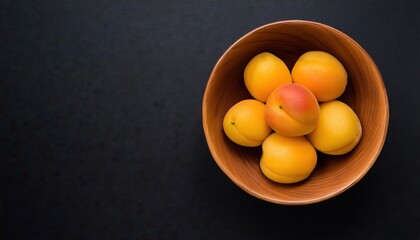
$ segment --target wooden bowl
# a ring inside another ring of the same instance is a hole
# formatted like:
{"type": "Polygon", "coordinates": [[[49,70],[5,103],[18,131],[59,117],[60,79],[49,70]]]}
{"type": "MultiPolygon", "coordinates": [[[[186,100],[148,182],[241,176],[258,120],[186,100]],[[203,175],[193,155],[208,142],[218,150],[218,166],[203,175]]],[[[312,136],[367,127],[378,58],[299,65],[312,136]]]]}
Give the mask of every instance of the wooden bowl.
{"type": "Polygon", "coordinates": [[[356,183],[365,175],[375,162],[383,146],[386,136],[389,116],[388,103],[386,91],[381,75],[374,62],[361,46],[345,34],[338,30],[324,24],[308,21],[292,20],[272,23],[258,28],[248,33],[232,45],[221,57],[216,64],[207,83],[202,103],[203,125],[205,136],[211,153],[215,161],[220,168],[235,184],[248,193],[260,199],[279,204],[294,205],[310,204],[328,199],[341,193],[348,189],[356,183]],[[252,98],[245,87],[243,77],[244,68],[253,56],[265,51],[271,52],[283,60],[291,70],[295,62],[300,55],[311,50],[321,50],[331,54],[341,61],[348,73],[348,84],[344,93],[339,99],[352,107],[360,119],[363,129],[363,135],[357,147],[347,154],[339,156],[333,156],[318,154],[318,163],[310,177],[301,182],[293,184],[281,184],[273,182],[264,176],[260,169],[259,164],[262,151],[260,147],[250,148],[237,145],[231,141],[225,136],[222,125],[223,119],[225,114],[231,106],[243,99],[252,98]]]}

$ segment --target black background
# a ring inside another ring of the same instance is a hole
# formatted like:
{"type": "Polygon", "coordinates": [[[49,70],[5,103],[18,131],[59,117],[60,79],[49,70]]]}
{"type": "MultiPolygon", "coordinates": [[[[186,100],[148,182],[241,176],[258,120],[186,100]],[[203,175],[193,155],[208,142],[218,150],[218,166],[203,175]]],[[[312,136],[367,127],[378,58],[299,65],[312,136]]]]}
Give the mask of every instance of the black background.
{"type": "Polygon", "coordinates": [[[420,126],[419,104],[420,28],[420,1],[155,1],[12,1],[0,3],[0,51],[1,227],[2,239],[313,239],[420,239],[420,126]],[[213,67],[225,50],[239,38],[256,27],[272,22],[287,19],[302,19],[322,22],[343,31],[361,44],[374,60],[381,72],[388,92],[390,111],[388,135],[382,152],[372,169],[359,183],[339,196],[318,204],[292,207],[272,204],[252,197],[233,184],[214,163],[207,146],[202,128],[201,103],[206,84],[213,67]]]}

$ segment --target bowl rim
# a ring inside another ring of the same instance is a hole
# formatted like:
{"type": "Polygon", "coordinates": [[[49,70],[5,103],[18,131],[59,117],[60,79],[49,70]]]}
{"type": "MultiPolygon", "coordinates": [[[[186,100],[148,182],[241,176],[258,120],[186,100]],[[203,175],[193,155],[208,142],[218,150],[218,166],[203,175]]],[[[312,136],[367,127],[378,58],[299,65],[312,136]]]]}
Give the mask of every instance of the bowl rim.
{"type": "Polygon", "coordinates": [[[218,166],[232,182],[244,191],[253,196],[267,202],[285,205],[304,205],[318,203],[334,197],[346,191],[357,183],[367,174],[374,164],[382,151],[387,136],[389,121],[389,103],[386,88],[381,74],[376,64],[372,58],[360,44],[343,32],[326,24],[314,21],[304,20],[298,20],[285,20],[268,23],[255,28],[245,34],[228,47],[219,58],[213,68],[206,85],[202,101],[202,124],[207,145],[214,160],[218,166]],[[242,41],[254,33],[275,25],[284,24],[291,24],[306,24],[319,26],[340,35],[354,44],[362,53],[371,64],[379,79],[379,83],[383,91],[384,109],[384,126],[382,134],[382,138],[378,148],[368,166],[355,178],[351,180],[350,184],[345,185],[327,194],[305,200],[299,200],[291,201],[268,197],[257,193],[252,189],[246,186],[227,170],[227,168],[220,162],[218,154],[216,150],[209,142],[211,142],[210,135],[208,128],[206,102],[208,101],[209,91],[209,86],[214,78],[215,73],[225,56],[242,41]]]}

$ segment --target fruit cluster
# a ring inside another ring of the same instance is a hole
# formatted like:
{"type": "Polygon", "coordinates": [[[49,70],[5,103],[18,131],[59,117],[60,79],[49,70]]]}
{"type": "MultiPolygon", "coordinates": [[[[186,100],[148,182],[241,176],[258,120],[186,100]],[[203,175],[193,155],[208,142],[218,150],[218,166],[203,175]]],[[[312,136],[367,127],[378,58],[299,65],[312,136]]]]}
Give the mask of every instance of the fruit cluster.
{"type": "Polygon", "coordinates": [[[293,183],[301,181],[310,176],[317,163],[317,151],[327,154],[336,155],[346,154],[358,144],[362,134],[361,122],[355,112],[343,102],[336,99],[344,93],[347,83],[347,72],[338,59],[328,53],[320,51],[309,51],[300,56],[290,72],[285,63],[279,58],[271,53],[265,52],[258,54],[249,61],[244,71],[244,84],[253,98],[240,101],[229,109],[223,120],[223,129],[228,138],[241,146],[252,147],[262,146],[262,154],[260,165],[263,174],[271,180],[281,183],[293,183]]]}

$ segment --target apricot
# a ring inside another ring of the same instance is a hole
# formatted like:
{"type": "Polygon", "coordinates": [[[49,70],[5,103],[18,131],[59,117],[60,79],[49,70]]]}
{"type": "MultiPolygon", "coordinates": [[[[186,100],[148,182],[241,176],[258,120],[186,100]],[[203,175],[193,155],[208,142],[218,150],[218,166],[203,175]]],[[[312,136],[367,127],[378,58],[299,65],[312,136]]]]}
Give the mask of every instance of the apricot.
{"type": "Polygon", "coordinates": [[[269,95],[275,88],[285,83],[291,83],[292,81],[291,75],[289,70],[284,62],[279,58],[272,54],[267,52],[263,52],[253,57],[248,63],[245,68],[244,73],[244,79],[245,85],[248,90],[253,97],[258,100],[262,102],[266,102],[269,95]]]}
{"type": "Polygon", "coordinates": [[[279,134],[283,136],[301,136],[309,133],[314,130],[317,124],[320,110],[318,102],[313,93],[301,85],[292,83],[288,83],[276,88],[270,95],[266,104],[265,119],[270,127],[279,134]]]}
{"type": "Polygon", "coordinates": [[[359,141],[362,135],[362,127],[359,119],[355,112],[346,104],[337,100],[323,103],[320,104],[320,115],[317,127],[311,133],[307,135],[308,139],[315,148],[321,152],[332,155],[339,155],[347,153],[355,147],[359,141]]]}
{"type": "Polygon", "coordinates": [[[293,81],[307,87],[312,92],[313,92],[318,101],[323,102],[333,100],[341,96],[345,89],[347,84],[347,73],[340,61],[330,54],[322,51],[309,51],[300,56],[293,68],[291,73],[293,81]]]}
{"type": "Polygon", "coordinates": [[[258,101],[254,99],[247,99],[241,101],[237,103],[229,109],[225,115],[223,122],[223,128],[225,133],[229,139],[238,144],[242,146],[253,147],[260,146],[265,138],[273,131],[266,122],[264,117],[265,111],[265,104],[258,101]]]}
{"type": "Polygon", "coordinates": [[[273,133],[265,139],[262,145],[262,156],[260,162],[260,167],[264,175],[273,181],[281,183],[295,183],[304,180],[311,174],[315,167],[317,162],[317,156],[316,151],[304,136],[294,137],[288,137],[282,136],[276,133],[273,133]]]}

